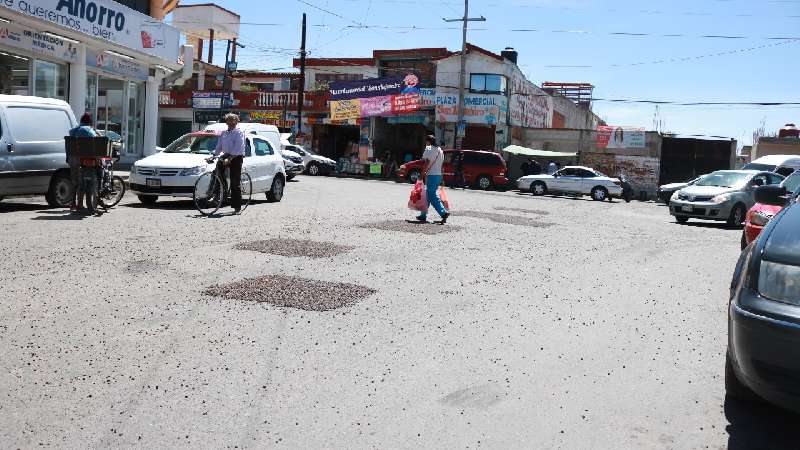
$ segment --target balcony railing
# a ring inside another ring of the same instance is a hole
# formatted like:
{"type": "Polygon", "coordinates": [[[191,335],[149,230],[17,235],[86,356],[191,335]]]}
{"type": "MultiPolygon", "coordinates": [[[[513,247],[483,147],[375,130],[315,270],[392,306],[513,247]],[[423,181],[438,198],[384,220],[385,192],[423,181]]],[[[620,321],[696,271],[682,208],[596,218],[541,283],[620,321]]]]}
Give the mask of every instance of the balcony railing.
{"type": "MultiPolygon", "coordinates": [[[[297,92],[279,91],[277,92],[234,92],[234,109],[255,110],[281,110],[285,108],[289,110],[297,110],[298,96],[297,92]]],[[[186,91],[180,92],[171,90],[169,91],[161,91],[159,95],[159,107],[164,108],[191,108],[193,91],[186,91]]],[[[306,111],[321,112],[329,110],[329,92],[314,92],[305,92],[303,106],[306,111]]],[[[195,91],[199,92],[220,92],[218,91],[195,91]]]]}

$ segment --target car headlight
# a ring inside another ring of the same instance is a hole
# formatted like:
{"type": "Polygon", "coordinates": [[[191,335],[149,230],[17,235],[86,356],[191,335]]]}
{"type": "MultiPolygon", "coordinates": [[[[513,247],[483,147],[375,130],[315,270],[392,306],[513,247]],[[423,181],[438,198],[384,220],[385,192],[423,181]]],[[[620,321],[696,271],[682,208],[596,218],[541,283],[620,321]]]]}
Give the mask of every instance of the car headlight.
{"type": "Polygon", "coordinates": [[[726,202],[732,198],[731,194],[721,194],[712,198],[711,201],[713,203],[718,204],[726,202]]]}
{"type": "Polygon", "coordinates": [[[796,305],[800,305],[800,267],[788,265],[762,260],[760,269],[758,285],[759,292],[764,296],[774,300],[796,305]]]}
{"type": "Polygon", "coordinates": [[[677,200],[680,192],[680,190],[675,190],[677,191],[674,191],[670,198],[670,200],[677,200]]]}
{"type": "Polygon", "coordinates": [[[179,176],[190,176],[199,175],[203,173],[206,169],[205,165],[201,166],[199,166],[183,169],[179,174],[179,176]]]}
{"type": "Polygon", "coordinates": [[[764,226],[771,220],[772,216],[761,211],[754,211],[750,216],[750,223],[754,225],[760,226],[764,226]]]}

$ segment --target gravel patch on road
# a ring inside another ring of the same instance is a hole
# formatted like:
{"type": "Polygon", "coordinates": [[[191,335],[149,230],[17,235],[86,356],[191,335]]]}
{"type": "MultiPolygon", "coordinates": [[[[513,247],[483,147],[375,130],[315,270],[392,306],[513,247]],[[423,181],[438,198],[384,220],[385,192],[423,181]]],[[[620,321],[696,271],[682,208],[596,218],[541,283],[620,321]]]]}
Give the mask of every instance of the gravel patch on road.
{"type": "Polygon", "coordinates": [[[413,233],[430,235],[434,235],[461,230],[463,227],[449,224],[442,225],[434,223],[421,223],[398,220],[387,220],[387,221],[367,223],[359,226],[362,228],[367,228],[388,231],[397,231],[409,233],[413,233]]]}
{"type": "Polygon", "coordinates": [[[239,243],[234,248],[240,250],[252,251],[289,257],[306,257],[319,259],[333,257],[348,252],[356,247],[335,244],[326,242],[320,242],[308,240],[286,239],[280,239],[276,238],[272,239],[239,243]]]}
{"type": "Polygon", "coordinates": [[[270,303],[275,306],[295,308],[310,311],[327,311],[349,306],[377,292],[376,290],[367,287],[346,283],[328,282],[281,275],[269,275],[246,279],[231,283],[215,285],[206,288],[203,293],[210,296],[228,299],[270,303]]]}
{"type": "Polygon", "coordinates": [[[495,207],[494,209],[499,211],[518,212],[534,214],[541,215],[549,215],[550,213],[549,211],[530,209],[521,208],[505,207],[495,207]]]}
{"type": "Polygon", "coordinates": [[[549,227],[555,224],[552,223],[539,221],[529,217],[510,215],[499,214],[476,211],[464,210],[466,211],[457,211],[453,213],[453,215],[459,217],[463,216],[476,218],[487,219],[499,223],[532,227],[540,227],[538,228],[549,227]]]}

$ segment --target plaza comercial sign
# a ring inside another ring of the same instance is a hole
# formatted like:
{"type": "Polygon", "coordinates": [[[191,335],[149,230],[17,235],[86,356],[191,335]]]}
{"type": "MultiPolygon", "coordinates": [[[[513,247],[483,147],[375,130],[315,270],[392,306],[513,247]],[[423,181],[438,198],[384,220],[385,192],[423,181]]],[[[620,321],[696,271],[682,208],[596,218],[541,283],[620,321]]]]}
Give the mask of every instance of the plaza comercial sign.
{"type": "Polygon", "coordinates": [[[180,32],[175,28],[153,18],[111,0],[0,0],[0,10],[5,8],[11,11],[58,25],[140,52],[172,62],[178,60],[180,32]]]}

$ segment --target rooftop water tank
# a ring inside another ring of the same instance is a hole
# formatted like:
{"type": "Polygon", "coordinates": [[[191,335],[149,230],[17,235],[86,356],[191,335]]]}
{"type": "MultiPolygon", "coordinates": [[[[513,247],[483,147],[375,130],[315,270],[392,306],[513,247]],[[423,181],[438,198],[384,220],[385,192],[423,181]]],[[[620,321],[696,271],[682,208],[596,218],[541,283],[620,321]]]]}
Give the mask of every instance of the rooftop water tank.
{"type": "Polygon", "coordinates": [[[779,130],[779,138],[800,138],[800,130],[793,123],[789,123],[779,130]]]}
{"type": "Polygon", "coordinates": [[[517,65],[518,57],[518,53],[514,48],[510,47],[506,47],[501,53],[501,56],[517,65]]]}

